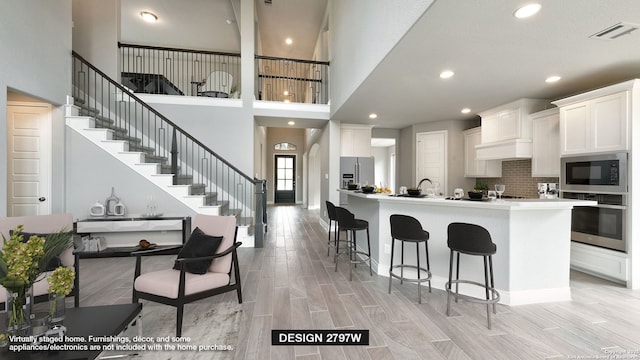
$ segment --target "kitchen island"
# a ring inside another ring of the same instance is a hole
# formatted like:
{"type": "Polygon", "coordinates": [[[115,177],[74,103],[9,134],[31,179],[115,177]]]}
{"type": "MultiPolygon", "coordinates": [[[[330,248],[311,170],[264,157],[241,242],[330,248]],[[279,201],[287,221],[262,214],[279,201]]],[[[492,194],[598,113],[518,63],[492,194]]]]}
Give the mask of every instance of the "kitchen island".
{"type": "MultiPolygon", "coordinates": [[[[416,217],[430,234],[428,244],[433,287],[443,289],[448,278],[449,262],[449,249],[447,245],[447,225],[453,222],[463,222],[476,224],[487,228],[498,250],[493,259],[495,285],[501,296],[501,304],[512,305],[571,300],[571,295],[569,283],[570,254],[571,211],[574,206],[594,206],[597,202],[565,199],[526,199],[495,201],[448,200],[444,198],[402,197],[379,194],[368,194],[340,189],[339,191],[348,194],[348,205],[344,205],[360,219],[368,220],[370,229],[372,266],[379,275],[388,276],[390,263],[391,236],[389,219],[391,214],[402,214],[416,217]]],[[[461,255],[460,278],[484,283],[482,257],[461,255]]],[[[415,264],[415,249],[408,246],[405,250],[405,263],[415,264]]],[[[483,297],[485,292],[481,289],[468,289],[467,294],[483,297]]],[[[395,260],[400,262],[400,246],[395,246],[395,260]]],[[[365,243],[361,235],[358,241],[359,248],[365,243]]],[[[426,264],[422,251],[420,264],[426,264]]]]}

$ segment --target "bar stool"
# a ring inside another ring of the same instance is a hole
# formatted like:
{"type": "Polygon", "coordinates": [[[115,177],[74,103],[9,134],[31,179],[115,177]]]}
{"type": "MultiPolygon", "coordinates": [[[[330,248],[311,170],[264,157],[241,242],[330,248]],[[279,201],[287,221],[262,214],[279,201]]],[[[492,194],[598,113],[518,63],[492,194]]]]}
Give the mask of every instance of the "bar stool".
{"type": "Polygon", "coordinates": [[[421,303],[421,282],[428,282],[429,288],[429,292],[431,292],[431,281],[432,275],[430,271],[428,247],[427,242],[429,238],[429,233],[423,229],[419,221],[413,217],[404,215],[395,214],[390,216],[391,233],[392,237],[391,257],[389,273],[389,286],[388,293],[391,293],[392,278],[400,279],[401,285],[404,281],[417,283],[418,287],[418,291],[419,303],[421,303]],[[405,242],[416,243],[416,253],[417,265],[404,264],[404,246],[405,242]],[[398,265],[393,265],[394,249],[395,240],[401,241],[401,263],[398,265]],[[424,243],[427,267],[426,268],[420,267],[419,244],[424,243]],[[417,278],[408,278],[404,277],[404,268],[411,268],[417,270],[417,278]],[[400,276],[392,271],[398,268],[400,269],[400,276]],[[421,273],[426,273],[426,277],[421,277],[421,273]]]}
{"type": "Polygon", "coordinates": [[[338,262],[340,255],[347,254],[349,255],[350,269],[349,280],[352,280],[352,265],[356,266],[359,263],[363,263],[368,261],[369,265],[370,274],[372,277],[371,258],[371,251],[368,222],[360,219],[356,219],[353,213],[346,209],[341,207],[335,207],[338,226],[338,239],[336,244],[335,263],[336,263],[335,270],[336,272],[338,267],[338,262]],[[367,252],[361,251],[357,249],[356,234],[358,230],[366,230],[367,236],[367,252]],[[342,254],[340,251],[340,242],[346,242],[347,247],[342,254]],[[346,231],[346,240],[340,240],[340,231],[346,231]],[[366,256],[366,259],[358,259],[358,255],[366,256]]]}
{"type": "Polygon", "coordinates": [[[330,201],[326,201],[327,214],[329,219],[328,236],[328,240],[327,244],[328,248],[327,256],[329,256],[331,247],[337,247],[338,231],[338,225],[336,213],[336,208],[334,204],[330,201]],[[333,226],[334,231],[334,240],[332,245],[331,241],[331,235],[330,237],[332,226],[331,226],[333,222],[334,228],[333,226]]]}
{"type": "Polygon", "coordinates": [[[478,225],[457,222],[449,224],[448,229],[448,238],[447,243],[450,250],[449,280],[445,285],[445,289],[447,293],[447,316],[450,315],[451,296],[455,297],[457,303],[458,298],[469,301],[479,303],[487,304],[487,314],[488,328],[491,329],[491,316],[490,305],[493,305],[493,313],[496,314],[496,304],[500,299],[500,295],[495,288],[494,283],[492,260],[491,256],[496,253],[496,246],[492,241],[490,234],[486,229],[478,225]],[[484,262],[484,270],[485,284],[473,281],[459,279],[460,253],[475,256],[483,256],[484,262]],[[485,299],[483,299],[458,293],[460,283],[464,283],[482,287],[485,289],[485,299]],[[457,253],[456,262],[456,279],[452,280],[454,253],[457,253]],[[455,283],[456,287],[455,293],[451,290],[451,285],[455,283]]]}

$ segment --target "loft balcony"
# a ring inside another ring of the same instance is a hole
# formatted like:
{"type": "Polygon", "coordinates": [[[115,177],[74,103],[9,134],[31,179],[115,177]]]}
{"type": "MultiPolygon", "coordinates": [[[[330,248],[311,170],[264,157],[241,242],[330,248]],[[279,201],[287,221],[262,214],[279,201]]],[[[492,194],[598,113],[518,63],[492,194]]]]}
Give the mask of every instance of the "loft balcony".
{"type": "MultiPolygon", "coordinates": [[[[121,62],[121,83],[136,93],[201,97],[226,98],[240,98],[242,90],[240,54],[232,53],[136,45],[119,43],[121,62]]],[[[293,103],[320,104],[328,104],[329,96],[329,62],[272,57],[255,55],[255,100],[293,103]]]]}

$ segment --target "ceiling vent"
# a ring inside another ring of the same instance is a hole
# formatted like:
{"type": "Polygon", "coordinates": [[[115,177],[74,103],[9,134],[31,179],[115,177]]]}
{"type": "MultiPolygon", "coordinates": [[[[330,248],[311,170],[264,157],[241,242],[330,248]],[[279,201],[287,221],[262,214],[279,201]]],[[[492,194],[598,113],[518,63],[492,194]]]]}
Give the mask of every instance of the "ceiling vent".
{"type": "Polygon", "coordinates": [[[614,40],[622,36],[627,35],[636,30],[640,27],[640,25],[625,22],[621,22],[598,32],[590,36],[590,38],[609,40],[614,40]]]}

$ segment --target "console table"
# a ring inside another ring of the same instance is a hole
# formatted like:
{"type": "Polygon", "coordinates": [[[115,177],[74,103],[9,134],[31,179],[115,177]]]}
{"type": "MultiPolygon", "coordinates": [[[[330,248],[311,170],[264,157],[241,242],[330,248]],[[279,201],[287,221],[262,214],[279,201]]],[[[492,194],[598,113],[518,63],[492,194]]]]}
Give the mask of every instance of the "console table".
{"type": "Polygon", "coordinates": [[[75,260],[75,273],[74,286],[77,292],[74,298],[74,306],[79,308],[79,277],[79,260],[85,258],[127,257],[134,251],[141,250],[138,246],[139,241],[143,236],[151,243],[156,244],[154,255],[178,254],[181,245],[185,243],[191,233],[191,217],[166,216],[150,217],[131,215],[129,216],[113,216],[95,217],[79,220],[74,225],[75,234],[81,235],[85,234],[95,236],[105,237],[105,248],[101,251],[86,251],[81,247],[74,250],[75,260]]]}

